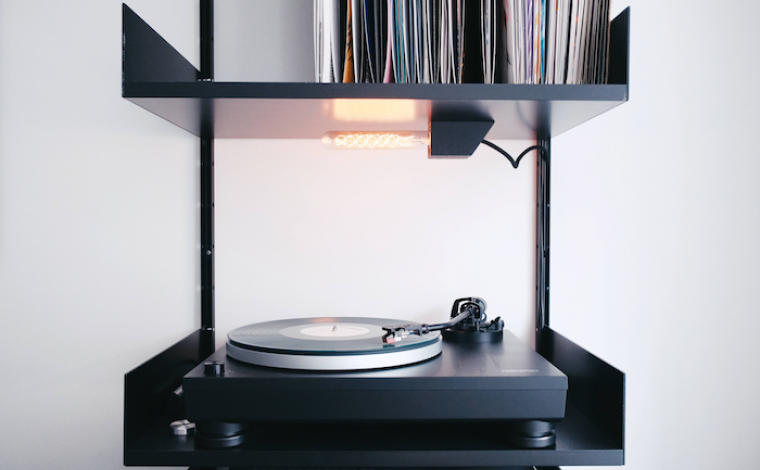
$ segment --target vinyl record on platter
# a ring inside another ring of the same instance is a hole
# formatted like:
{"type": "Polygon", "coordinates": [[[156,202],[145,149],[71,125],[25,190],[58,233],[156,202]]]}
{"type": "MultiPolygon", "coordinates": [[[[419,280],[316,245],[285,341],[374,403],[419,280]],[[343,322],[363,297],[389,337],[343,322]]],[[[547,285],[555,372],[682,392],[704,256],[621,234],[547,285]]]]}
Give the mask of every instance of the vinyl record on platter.
{"type": "Polygon", "coordinates": [[[253,324],[235,329],[228,334],[227,355],[237,360],[256,365],[289,369],[338,371],[345,370],[363,370],[396,367],[424,361],[440,354],[442,348],[440,335],[437,331],[421,336],[412,335],[397,343],[387,344],[381,341],[385,331],[381,328],[409,322],[401,320],[353,317],[320,317],[279,320],[253,324]]]}

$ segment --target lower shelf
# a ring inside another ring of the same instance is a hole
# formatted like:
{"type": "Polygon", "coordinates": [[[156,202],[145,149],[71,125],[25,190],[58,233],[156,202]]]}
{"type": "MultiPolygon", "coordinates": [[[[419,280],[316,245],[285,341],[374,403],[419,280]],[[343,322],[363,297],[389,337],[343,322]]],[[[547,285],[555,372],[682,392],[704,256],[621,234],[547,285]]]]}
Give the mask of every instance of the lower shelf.
{"type": "Polygon", "coordinates": [[[192,437],[178,437],[171,434],[167,417],[159,421],[126,452],[126,465],[242,466],[273,467],[341,467],[366,468],[389,467],[482,467],[582,465],[623,465],[623,453],[574,407],[568,407],[566,419],[557,424],[557,443],[553,448],[538,450],[515,449],[502,444],[486,431],[480,435],[458,435],[436,426],[426,428],[424,434],[406,427],[392,433],[353,428],[349,430],[322,429],[317,435],[311,430],[268,428],[234,450],[215,450],[196,448],[192,437]]]}
{"type": "Polygon", "coordinates": [[[181,416],[155,415],[150,423],[144,419],[138,423],[130,418],[130,411],[152,408],[148,402],[141,404],[132,397],[138,391],[130,389],[139,385],[142,399],[166,404],[166,396],[160,398],[158,393],[145,393],[146,380],[135,381],[134,376],[146,377],[145,368],[161,378],[160,382],[166,390],[166,374],[179,369],[166,360],[167,356],[179,358],[178,351],[183,351],[197,362],[204,360],[196,349],[187,345],[203,344],[199,339],[205,332],[196,332],[126,376],[125,439],[124,463],[128,466],[256,467],[405,468],[441,467],[454,468],[584,465],[622,465],[625,459],[622,440],[623,390],[624,375],[563,337],[547,329],[546,333],[551,350],[544,354],[550,360],[560,352],[563,358],[558,363],[570,361],[569,369],[580,363],[582,372],[574,375],[564,370],[570,380],[566,418],[556,425],[557,439],[555,446],[544,449],[517,449],[501,442],[497,433],[488,427],[478,428],[478,433],[463,432],[455,426],[423,425],[391,427],[354,426],[350,428],[335,426],[308,427],[271,426],[255,431],[250,441],[232,449],[207,449],[196,447],[192,436],[173,436],[168,423],[181,416]],[[587,396],[594,393],[614,394],[613,400],[603,400],[587,396]],[[595,408],[595,403],[602,407],[617,406],[612,414],[621,417],[610,422],[610,409],[595,408]],[[573,393],[573,381],[584,392],[583,396],[573,393]],[[168,368],[163,374],[156,362],[168,368]]]}

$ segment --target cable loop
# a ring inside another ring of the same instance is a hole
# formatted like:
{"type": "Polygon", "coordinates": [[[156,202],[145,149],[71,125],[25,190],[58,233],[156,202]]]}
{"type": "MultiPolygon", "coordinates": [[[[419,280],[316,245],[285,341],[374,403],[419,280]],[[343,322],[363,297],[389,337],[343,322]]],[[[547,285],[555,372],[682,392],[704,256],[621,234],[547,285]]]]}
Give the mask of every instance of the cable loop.
{"type": "Polygon", "coordinates": [[[548,153],[546,148],[540,145],[534,145],[526,149],[520,154],[516,160],[508,153],[501,148],[491,142],[486,140],[482,140],[482,143],[488,146],[497,151],[507,158],[515,169],[517,169],[522,158],[528,153],[533,150],[537,150],[541,153],[544,158],[546,158],[548,153]]]}

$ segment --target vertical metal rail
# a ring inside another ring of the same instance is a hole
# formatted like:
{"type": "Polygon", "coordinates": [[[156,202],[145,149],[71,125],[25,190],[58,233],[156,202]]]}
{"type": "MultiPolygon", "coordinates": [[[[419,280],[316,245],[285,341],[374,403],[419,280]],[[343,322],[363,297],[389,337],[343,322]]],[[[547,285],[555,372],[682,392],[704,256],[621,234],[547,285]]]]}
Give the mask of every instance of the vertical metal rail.
{"type": "Polygon", "coordinates": [[[213,0],[200,0],[200,58],[201,62],[199,80],[214,80],[214,18],[213,14],[214,6],[213,0]]]}
{"type": "Polygon", "coordinates": [[[540,133],[537,137],[537,144],[543,146],[546,150],[545,154],[540,151],[537,159],[536,236],[536,311],[535,334],[535,349],[540,352],[543,329],[549,326],[549,282],[550,234],[550,179],[551,157],[551,138],[546,134],[540,133]]]}
{"type": "MultiPolygon", "coordinates": [[[[214,294],[214,143],[213,126],[211,122],[202,123],[200,151],[201,155],[200,175],[201,195],[201,321],[201,329],[213,332],[215,325],[214,294]]],[[[214,75],[213,22],[213,0],[200,0],[200,37],[201,59],[200,80],[213,80],[214,75]]],[[[211,350],[213,353],[213,340],[211,350]]]]}
{"type": "Polygon", "coordinates": [[[213,137],[205,133],[201,138],[201,164],[200,168],[201,190],[201,323],[201,329],[208,330],[213,330],[215,325],[214,302],[214,187],[214,162],[213,137]]]}

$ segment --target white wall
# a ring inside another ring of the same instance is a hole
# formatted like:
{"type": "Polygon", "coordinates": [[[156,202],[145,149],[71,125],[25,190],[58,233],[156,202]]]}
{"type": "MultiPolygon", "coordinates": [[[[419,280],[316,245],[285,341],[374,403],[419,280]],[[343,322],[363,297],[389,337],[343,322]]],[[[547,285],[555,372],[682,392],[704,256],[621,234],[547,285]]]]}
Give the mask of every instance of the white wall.
{"type": "Polygon", "coordinates": [[[721,2],[719,9],[709,2],[632,2],[631,101],[611,113],[554,140],[553,205],[552,325],[627,373],[627,463],[634,469],[687,468],[760,468],[757,424],[760,419],[760,364],[760,344],[755,336],[760,326],[757,283],[760,279],[760,191],[756,125],[760,122],[760,102],[756,82],[760,66],[754,59],[760,40],[756,21],[760,6],[757,2],[721,2]]]}
{"type": "MultiPolygon", "coordinates": [[[[753,361],[760,353],[753,332],[760,326],[752,288],[760,277],[760,221],[758,216],[760,163],[754,156],[753,127],[760,119],[760,99],[751,86],[760,69],[753,61],[759,41],[753,21],[760,11],[755,2],[664,2],[632,0],[631,102],[553,140],[552,197],[552,326],[627,373],[627,469],[758,467],[760,460],[755,426],[760,416],[760,368],[753,361]]],[[[5,332],[0,351],[5,360],[0,389],[0,468],[120,468],[123,374],[193,330],[198,325],[198,140],[120,98],[121,3],[114,1],[0,1],[0,316],[5,332]]],[[[217,143],[217,306],[219,338],[229,329],[273,315],[279,317],[326,314],[397,316],[423,320],[438,318],[456,296],[481,294],[522,338],[530,338],[532,302],[532,166],[515,171],[489,149],[480,149],[466,162],[428,162],[421,153],[360,156],[327,152],[310,141],[221,141],[217,143]],[[456,224],[462,219],[475,222],[477,230],[456,224]]],[[[130,0],[129,5],[197,65],[197,1],[130,0]]],[[[222,0],[217,4],[217,41],[237,30],[222,0]]],[[[251,74],[231,57],[218,57],[219,77],[251,74]]],[[[527,143],[500,142],[515,152],[527,143]]]]}
{"type": "MultiPolygon", "coordinates": [[[[0,384],[0,469],[108,469],[122,466],[123,374],[196,328],[200,297],[196,294],[199,269],[196,260],[198,213],[197,140],[121,98],[121,3],[116,1],[4,1],[0,1],[0,312],[3,336],[0,353],[6,366],[0,384]]],[[[185,1],[155,2],[140,0],[130,3],[192,58],[197,47],[197,9],[185,1]]]]}

